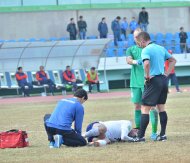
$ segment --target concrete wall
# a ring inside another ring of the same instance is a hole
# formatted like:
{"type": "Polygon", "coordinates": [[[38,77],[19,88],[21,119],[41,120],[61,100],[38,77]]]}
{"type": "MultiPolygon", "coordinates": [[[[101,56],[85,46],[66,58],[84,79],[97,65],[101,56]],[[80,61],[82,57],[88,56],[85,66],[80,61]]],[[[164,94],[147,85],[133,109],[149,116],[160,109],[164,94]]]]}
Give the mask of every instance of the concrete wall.
{"type": "MultiPolygon", "coordinates": [[[[97,29],[97,25],[102,17],[106,17],[109,28],[109,33],[112,34],[112,32],[110,28],[111,22],[118,15],[122,17],[125,16],[130,20],[132,16],[138,17],[139,9],[111,9],[109,10],[92,10],[70,11],[64,11],[42,12],[20,13],[0,13],[0,39],[8,39],[29,38],[33,37],[38,38],[43,37],[47,38],[52,37],[57,37],[68,36],[68,33],[66,31],[66,27],[68,23],[70,18],[73,17],[76,19],[78,15],[83,15],[88,25],[88,31],[87,35],[98,35],[97,29]]],[[[186,31],[190,31],[190,9],[187,7],[180,7],[178,8],[151,8],[146,10],[149,12],[149,32],[154,33],[161,32],[165,33],[170,32],[174,33],[179,31],[179,26],[184,26],[186,31]]]]}

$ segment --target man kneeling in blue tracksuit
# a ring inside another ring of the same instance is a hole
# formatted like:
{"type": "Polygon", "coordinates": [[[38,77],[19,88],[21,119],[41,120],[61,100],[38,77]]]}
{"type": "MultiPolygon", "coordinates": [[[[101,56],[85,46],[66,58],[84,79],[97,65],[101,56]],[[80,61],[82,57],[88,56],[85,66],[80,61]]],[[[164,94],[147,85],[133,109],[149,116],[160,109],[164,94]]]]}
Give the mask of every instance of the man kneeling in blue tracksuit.
{"type": "Polygon", "coordinates": [[[45,124],[45,128],[48,136],[48,140],[50,141],[49,147],[52,148],[58,148],[63,144],[65,145],[74,147],[79,146],[85,146],[86,144],[86,140],[81,136],[82,126],[84,114],[84,109],[82,105],[88,98],[87,92],[83,89],[79,89],[74,93],[74,97],[72,98],[67,99],[63,99],[59,101],[56,107],[51,115],[46,114],[44,118],[45,124]],[[73,122],[75,122],[74,129],[75,127],[74,131],[71,127],[73,122]]]}

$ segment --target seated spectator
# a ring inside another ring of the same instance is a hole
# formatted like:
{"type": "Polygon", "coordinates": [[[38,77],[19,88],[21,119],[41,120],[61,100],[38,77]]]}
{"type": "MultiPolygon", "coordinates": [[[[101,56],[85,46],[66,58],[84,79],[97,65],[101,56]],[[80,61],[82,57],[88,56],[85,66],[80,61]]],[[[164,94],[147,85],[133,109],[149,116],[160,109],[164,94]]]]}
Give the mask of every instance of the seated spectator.
{"type": "Polygon", "coordinates": [[[75,77],[70,68],[70,66],[66,66],[66,69],[63,73],[63,80],[65,84],[68,84],[73,86],[73,89],[72,89],[74,93],[76,91],[78,87],[77,88],[77,83],[82,83],[82,81],[78,79],[75,79],[75,77]]]}
{"type": "Polygon", "coordinates": [[[100,92],[100,87],[98,77],[98,75],[95,69],[95,67],[92,67],[88,73],[87,72],[87,77],[86,82],[89,86],[89,90],[90,94],[92,90],[92,85],[95,84],[97,85],[97,91],[100,92]]]}
{"type": "Polygon", "coordinates": [[[44,66],[40,66],[40,72],[39,70],[36,74],[36,78],[37,80],[40,84],[41,85],[47,84],[49,87],[49,89],[53,96],[54,94],[54,90],[56,86],[52,80],[50,79],[48,79],[47,75],[44,70],[44,66]]]}
{"type": "Polygon", "coordinates": [[[132,19],[129,26],[131,31],[131,33],[132,35],[137,27],[138,29],[138,24],[135,19],[135,17],[132,17],[132,19]]]}
{"type": "Polygon", "coordinates": [[[33,88],[32,84],[27,82],[27,76],[23,71],[22,67],[18,67],[17,71],[18,70],[15,75],[16,77],[17,83],[18,81],[18,86],[21,87],[21,91],[24,93],[24,97],[28,96],[27,97],[31,96],[30,95],[30,92],[33,88]]]}

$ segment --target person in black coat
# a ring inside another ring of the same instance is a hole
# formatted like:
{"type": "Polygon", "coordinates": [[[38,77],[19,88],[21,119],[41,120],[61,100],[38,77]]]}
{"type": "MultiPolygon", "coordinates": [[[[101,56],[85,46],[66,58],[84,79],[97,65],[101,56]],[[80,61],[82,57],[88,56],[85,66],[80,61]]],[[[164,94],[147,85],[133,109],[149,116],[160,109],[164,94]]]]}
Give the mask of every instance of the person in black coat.
{"type": "Polygon", "coordinates": [[[147,27],[149,23],[149,19],[148,21],[149,17],[148,13],[145,9],[145,7],[142,7],[142,10],[139,14],[139,19],[138,24],[139,24],[141,29],[146,32],[147,32],[147,27]]]}
{"type": "Polygon", "coordinates": [[[106,22],[106,18],[104,17],[103,16],[102,20],[98,25],[98,30],[100,34],[100,38],[107,38],[108,30],[108,28],[106,22]]]}
{"type": "Polygon", "coordinates": [[[74,22],[74,18],[72,18],[71,17],[70,22],[67,27],[67,31],[69,32],[70,36],[70,40],[76,40],[77,32],[76,24],[74,22]]]}
{"type": "Polygon", "coordinates": [[[186,32],[184,32],[184,28],[182,27],[180,27],[180,31],[179,35],[180,39],[180,45],[181,53],[186,52],[188,52],[188,50],[187,46],[186,41],[188,38],[188,36],[186,32]]]}

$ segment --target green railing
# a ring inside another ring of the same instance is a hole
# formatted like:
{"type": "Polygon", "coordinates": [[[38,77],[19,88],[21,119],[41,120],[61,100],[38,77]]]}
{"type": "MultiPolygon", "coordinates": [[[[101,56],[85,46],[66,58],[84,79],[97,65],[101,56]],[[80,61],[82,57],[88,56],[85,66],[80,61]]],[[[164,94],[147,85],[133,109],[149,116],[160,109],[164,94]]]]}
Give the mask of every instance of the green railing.
{"type": "Polygon", "coordinates": [[[102,1],[96,0],[0,0],[0,12],[24,12],[39,11],[43,11],[64,10],[72,10],[93,9],[101,9],[130,8],[139,8],[143,6],[150,8],[153,7],[177,7],[190,6],[190,0],[185,0],[187,1],[181,0],[176,1],[170,0],[108,0],[100,0],[102,1]]]}

